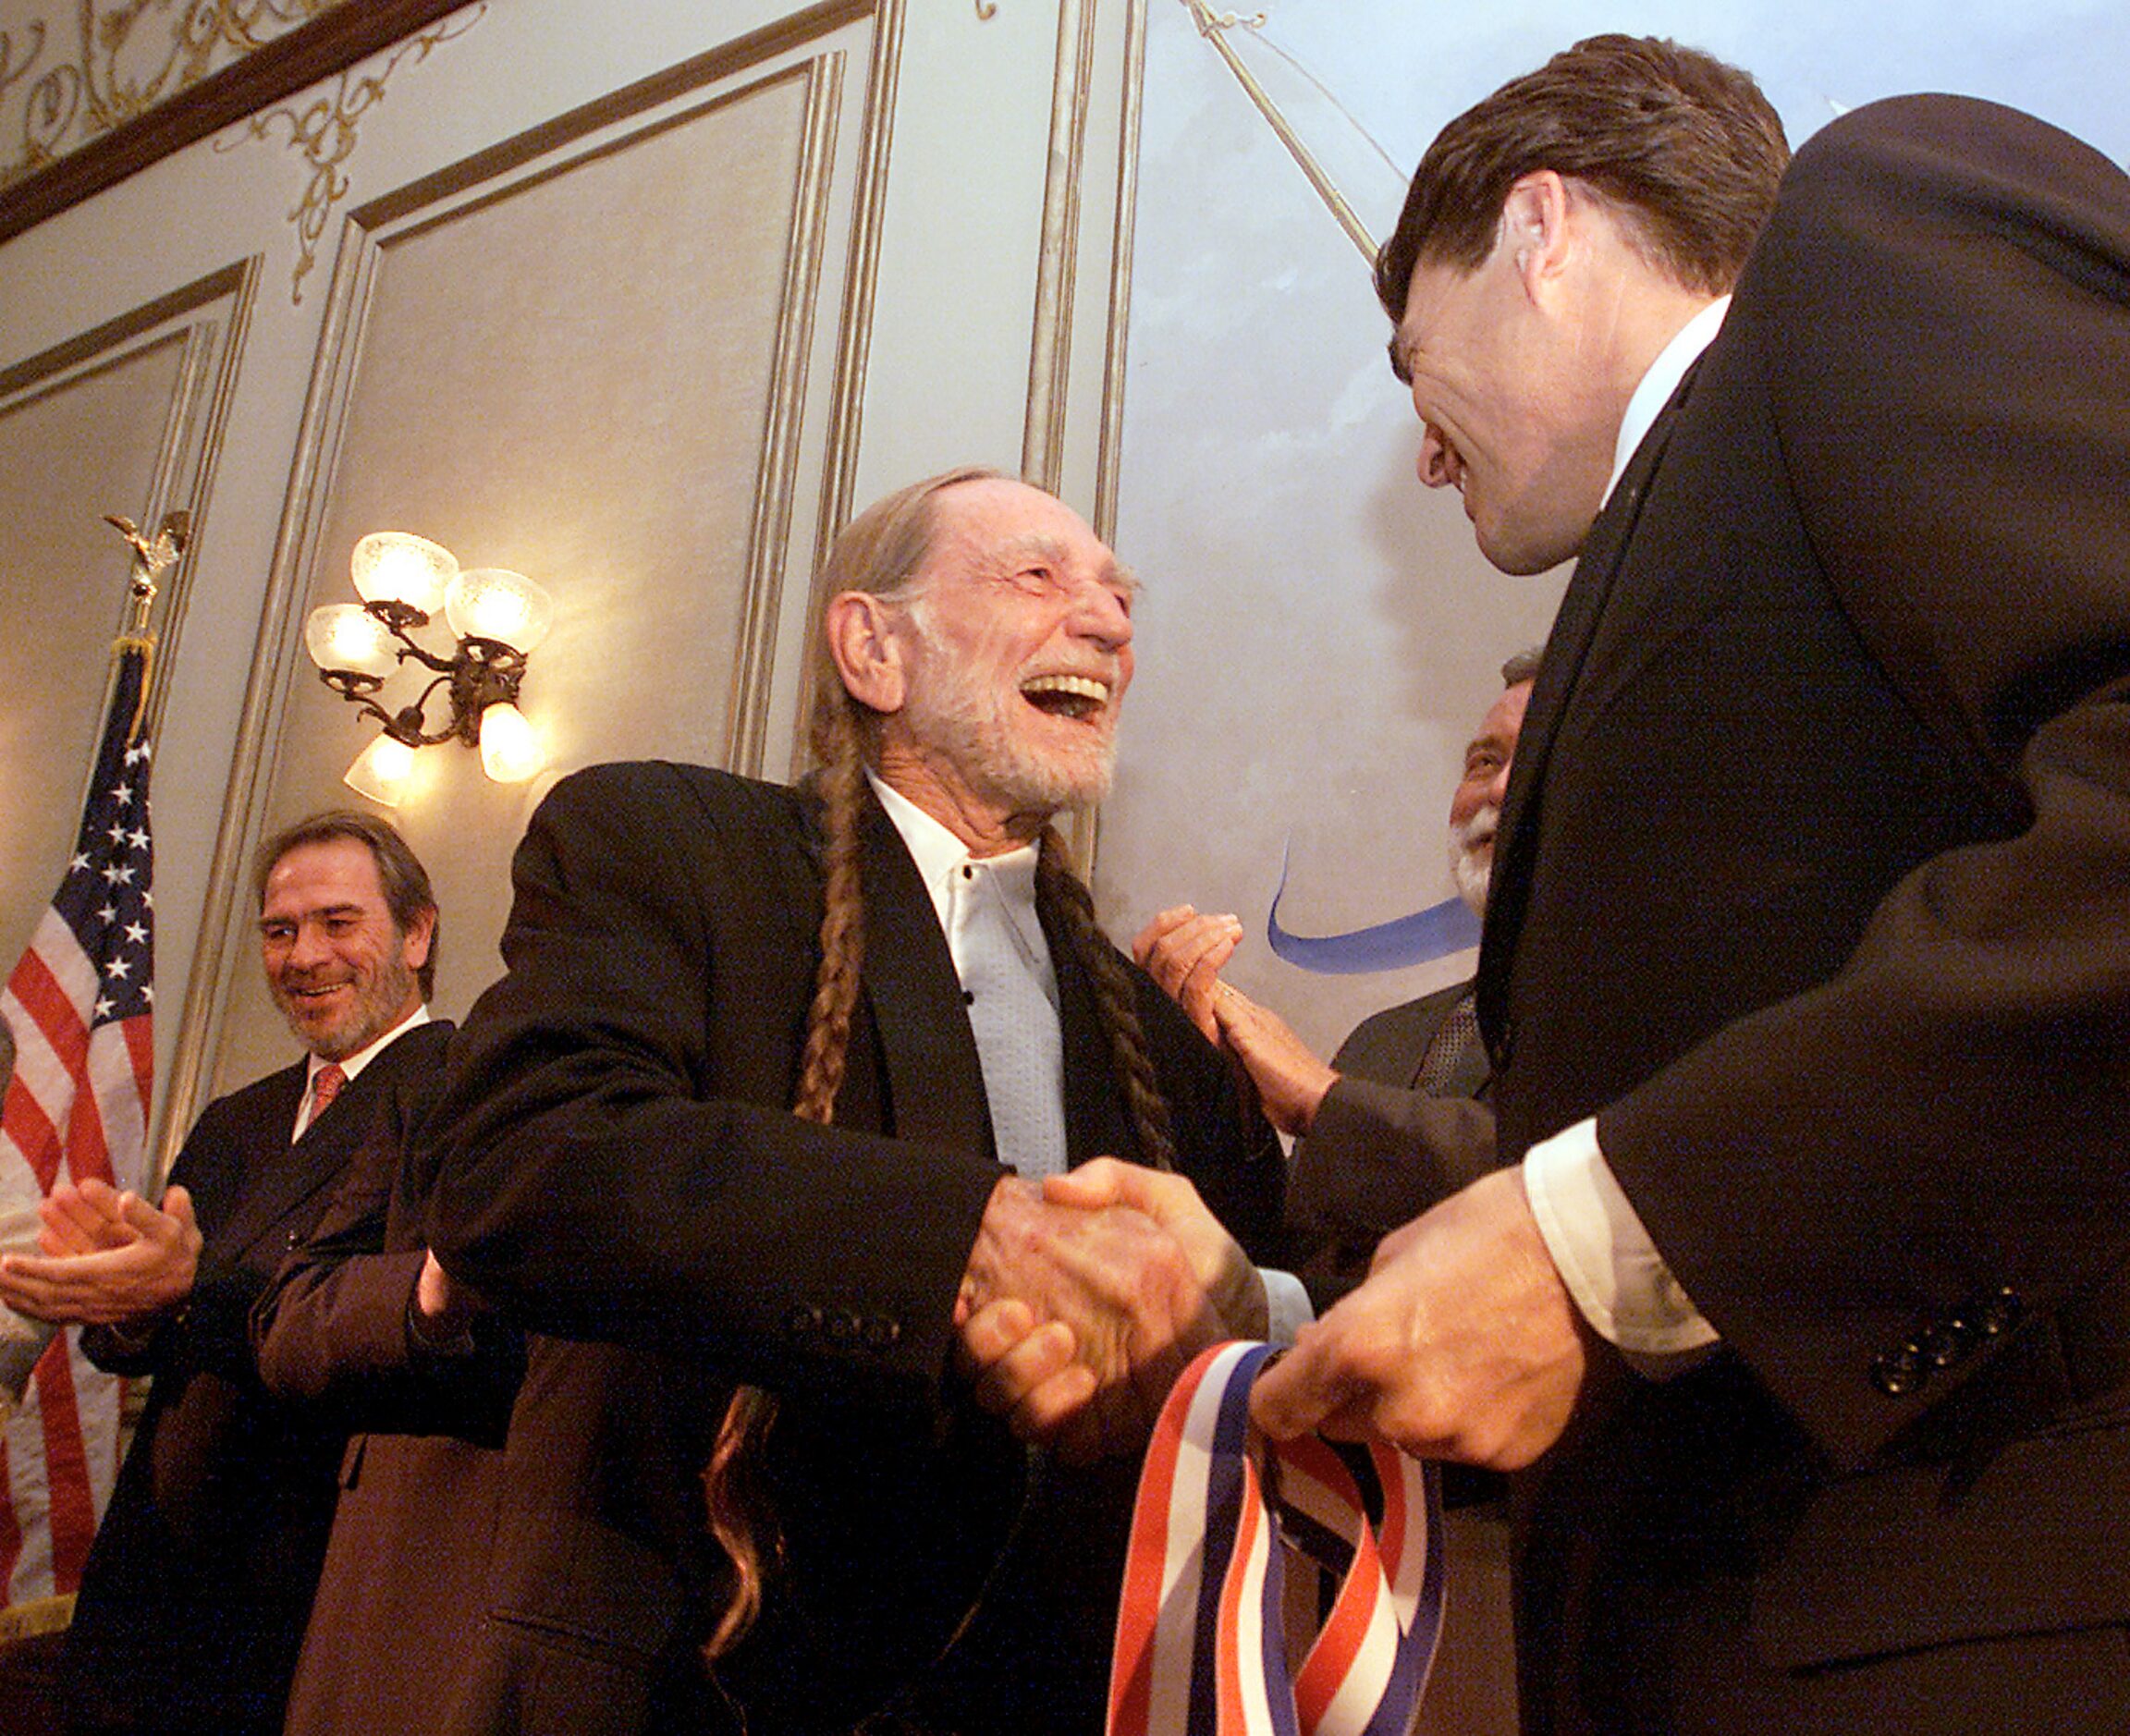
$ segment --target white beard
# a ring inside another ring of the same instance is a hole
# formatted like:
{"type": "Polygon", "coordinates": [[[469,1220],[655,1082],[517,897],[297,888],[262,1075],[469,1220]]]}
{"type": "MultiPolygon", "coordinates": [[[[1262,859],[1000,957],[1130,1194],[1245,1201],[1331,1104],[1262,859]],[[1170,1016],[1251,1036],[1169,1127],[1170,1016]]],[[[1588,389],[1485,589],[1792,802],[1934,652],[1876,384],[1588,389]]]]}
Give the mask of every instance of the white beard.
{"type": "Polygon", "coordinates": [[[1499,809],[1490,803],[1473,814],[1462,826],[1451,825],[1448,834],[1449,866],[1460,899],[1475,913],[1484,918],[1487,901],[1492,862],[1491,845],[1495,839],[1500,819],[1499,809]]]}
{"type": "Polygon", "coordinates": [[[949,761],[973,791],[1014,812],[1054,813],[1065,808],[1096,804],[1108,795],[1114,766],[1114,735],[1087,731],[1085,741],[1061,747],[1035,743],[1016,728],[1010,708],[1024,703],[985,683],[967,665],[959,662],[934,633],[921,604],[911,612],[928,655],[924,678],[914,684],[901,716],[912,739],[949,761]]]}

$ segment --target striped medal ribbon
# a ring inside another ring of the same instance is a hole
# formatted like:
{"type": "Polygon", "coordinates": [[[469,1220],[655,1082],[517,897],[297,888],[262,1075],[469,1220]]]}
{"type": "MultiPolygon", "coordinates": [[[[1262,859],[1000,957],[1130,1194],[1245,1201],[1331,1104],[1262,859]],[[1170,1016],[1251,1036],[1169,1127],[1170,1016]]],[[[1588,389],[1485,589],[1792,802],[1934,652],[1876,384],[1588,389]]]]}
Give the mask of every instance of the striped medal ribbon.
{"type": "Polygon", "coordinates": [[[1381,1524],[1372,1525],[1362,1488],[1345,1458],[1317,1436],[1269,1442],[1249,1424],[1249,1388],[1273,1347],[1235,1341],[1202,1352],[1174,1387],[1153,1434],[1138,1488],[1110,1681],[1108,1736],[1401,1736],[1414,1721],[1438,1639],[1443,1602],[1440,1499],[1436,1468],[1377,1444],[1365,1449],[1381,1498],[1381,1524]],[[1282,1557],[1292,1549],[1341,1577],[1336,1595],[1298,1673],[1289,1671],[1282,1557]]]}

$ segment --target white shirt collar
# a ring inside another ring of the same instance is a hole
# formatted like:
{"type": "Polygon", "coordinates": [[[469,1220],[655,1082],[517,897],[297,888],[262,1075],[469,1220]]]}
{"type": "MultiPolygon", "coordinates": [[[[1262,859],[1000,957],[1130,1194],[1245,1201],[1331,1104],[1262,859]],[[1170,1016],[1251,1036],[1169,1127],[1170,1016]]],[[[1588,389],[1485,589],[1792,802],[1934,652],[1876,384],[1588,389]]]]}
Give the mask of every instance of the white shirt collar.
{"type": "Polygon", "coordinates": [[[943,932],[952,935],[953,884],[964,867],[993,875],[1019,930],[1042,958],[1048,956],[1035,911],[1034,880],[1038,849],[1034,843],[994,856],[973,858],[965,843],[946,825],[867,769],[867,777],[877,798],[909,850],[932,902],[943,932]]]}
{"type": "MultiPolygon", "coordinates": [[[[401,1034],[429,1021],[432,1016],[425,1005],[420,1005],[405,1018],[369,1045],[338,1063],[344,1077],[344,1083],[351,1083],[364,1068],[387,1045],[401,1034]]],[[[306,1079],[307,1084],[327,1062],[313,1053],[309,1058],[306,1079]]]]}
{"type": "Polygon", "coordinates": [[[1687,371],[1720,331],[1732,299],[1724,294],[1700,310],[1677,332],[1650,365],[1629,400],[1617,438],[1613,468],[1605,492],[1607,501],[1635,451],[1687,371]]]}

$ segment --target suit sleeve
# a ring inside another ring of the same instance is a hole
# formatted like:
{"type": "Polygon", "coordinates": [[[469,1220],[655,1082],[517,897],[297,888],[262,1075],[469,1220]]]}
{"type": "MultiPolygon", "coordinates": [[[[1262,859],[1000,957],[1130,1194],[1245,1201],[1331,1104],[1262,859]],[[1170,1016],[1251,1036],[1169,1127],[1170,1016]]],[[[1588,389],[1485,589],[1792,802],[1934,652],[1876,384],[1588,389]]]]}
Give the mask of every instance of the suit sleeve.
{"type": "Polygon", "coordinates": [[[442,1355],[414,1341],[409,1322],[427,1249],[412,1237],[387,1235],[395,1222],[418,1224],[422,1180],[407,1156],[413,1125],[435,1093],[435,1075],[402,1087],[355,1155],[314,1229],[290,1254],[253,1308],[251,1327],[262,1379],[276,1396],[317,1405],[349,1429],[401,1434],[450,1434],[483,1445],[500,1446],[524,1365],[522,1335],[491,1312],[476,1318],[466,1351],[442,1355]]]}
{"type": "MultiPolygon", "coordinates": [[[[1839,121],[1801,151],[1721,338],[1727,367],[1759,370],[1806,537],[1853,625],[1910,704],[2001,795],[2005,836],[1934,856],[1890,888],[1845,969],[1819,987],[1729,1025],[1599,1115],[1602,1149],[1672,1270],[1729,1344],[1838,1459],[1858,1460],[2024,1342],[2021,1368],[2063,1361],[2034,1351],[2130,1257],[2130,181],[2098,155],[2023,116],[1950,99],[1905,99],[1839,121]],[[1945,1351],[1951,1365],[1890,1399],[1864,1377],[1873,1350],[1945,1351]]],[[[2021,1377],[2031,1425],[2074,1394],[2066,1385],[2021,1377]]]]}
{"type": "Polygon", "coordinates": [[[1495,1119],[1488,1106],[1470,1098],[1446,1097],[1352,1076],[1341,1076],[1327,1094],[1308,1131],[1295,1143],[1285,1218],[1296,1270],[1319,1309],[1329,1305],[1365,1278],[1377,1244],[1385,1236],[1495,1167],[1495,1119]]]}
{"type": "Polygon", "coordinates": [[[701,1356],[743,1380],[843,1385],[870,1376],[930,1394],[948,1368],[954,1297],[998,1168],[969,1155],[800,1120],[788,1111],[804,1018],[804,993],[778,1023],[789,952],[810,946],[810,929],[756,933],[796,901],[817,912],[818,889],[776,897],[790,850],[730,780],[717,787],[671,766],[606,766],[564,780],[536,812],[513,863],[514,904],[502,944],[508,973],[477,1005],[453,1048],[444,1097],[423,1140],[440,1174],[430,1209],[430,1238],[447,1269],[538,1329],[701,1356]],[[736,1057],[723,1020],[775,1033],[774,1057],[736,1057]],[[744,1099],[728,1075],[744,1063],[759,1069],[744,1099]]]}

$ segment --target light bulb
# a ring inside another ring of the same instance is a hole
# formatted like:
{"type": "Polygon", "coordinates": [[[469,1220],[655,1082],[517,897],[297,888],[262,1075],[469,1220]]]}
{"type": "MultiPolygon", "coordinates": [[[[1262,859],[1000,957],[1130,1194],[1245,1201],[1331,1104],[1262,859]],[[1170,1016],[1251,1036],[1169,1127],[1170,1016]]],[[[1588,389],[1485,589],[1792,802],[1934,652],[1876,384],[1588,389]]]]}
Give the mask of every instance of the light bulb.
{"type": "Polygon", "coordinates": [[[459,572],[446,590],[444,605],[451,630],[459,637],[498,641],[521,654],[529,654],[545,638],[552,620],[552,602],[545,589],[525,575],[503,568],[481,568],[459,572]]]}
{"type": "Polygon", "coordinates": [[[364,601],[393,601],[419,610],[425,616],[434,616],[441,602],[447,586],[460,569],[456,556],[441,545],[408,532],[379,532],[363,536],[355,545],[349,567],[355,588],[364,601]]]}
{"type": "Polygon", "coordinates": [[[523,781],[539,772],[545,758],[532,726],[514,703],[501,702],[489,705],[483,714],[480,730],[480,751],[484,771],[491,780],[505,784],[523,781]]]}
{"type": "Polygon", "coordinates": [[[323,670],[384,679],[397,667],[397,645],[386,627],[360,605],[337,604],[319,606],[307,617],[304,632],[306,648],[313,662],[323,670]]]}
{"type": "Polygon", "coordinates": [[[380,734],[358,755],[342,780],[356,792],[385,806],[397,806],[400,801],[414,761],[414,750],[392,736],[380,734]]]}

